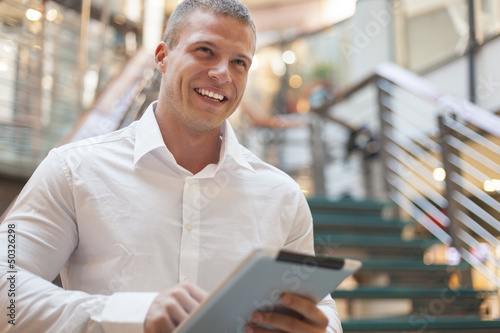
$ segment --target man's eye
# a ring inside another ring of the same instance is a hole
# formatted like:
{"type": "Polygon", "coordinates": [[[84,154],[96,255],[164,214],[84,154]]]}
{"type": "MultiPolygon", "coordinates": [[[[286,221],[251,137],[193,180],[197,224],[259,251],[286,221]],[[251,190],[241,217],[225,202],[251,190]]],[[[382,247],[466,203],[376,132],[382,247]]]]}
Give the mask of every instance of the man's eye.
{"type": "Polygon", "coordinates": [[[247,63],[243,60],[239,59],[235,59],[237,60],[234,60],[234,64],[235,63],[238,65],[242,66],[246,68],[247,67],[247,63]]]}
{"type": "Polygon", "coordinates": [[[200,47],[199,49],[200,51],[208,54],[212,54],[213,53],[212,50],[206,47],[200,47]]]}

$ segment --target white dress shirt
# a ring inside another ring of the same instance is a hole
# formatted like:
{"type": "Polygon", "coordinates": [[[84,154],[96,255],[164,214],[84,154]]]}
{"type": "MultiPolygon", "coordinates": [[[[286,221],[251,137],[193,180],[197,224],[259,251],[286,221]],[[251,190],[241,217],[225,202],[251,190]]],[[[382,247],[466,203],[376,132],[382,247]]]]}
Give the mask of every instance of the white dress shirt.
{"type": "MultiPolygon", "coordinates": [[[[209,165],[195,175],[178,165],[164,143],[154,113],[153,103],[140,120],[119,131],[53,149],[37,169],[18,198],[11,212],[0,227],[0,244],[6,244],[9,227],[15,230],[15,267],[8,267],[5,246],[0,252],[0,266],[1,308],[5,310],[11,298],[6,297],[10,286],[7,271],[15,271],[15,326],[7,323],[5,315],[0,323],[0,331],[17,332],[142,332],[144,319],[152,300],[159,293],[186,279],[211,292],[249,252],[257,247],[277,248],[313,253],[312,218],[305,199],[298,185],[286,174],[263,162],[239,144],[229,123],[225,123],[219,163],[209,165]],[[64,290],[50,283],[60,272],[64,290]]],[[[342,332],[334,301],[327,297],[319,307],[330,317],[331,331],[342,332]]]]}

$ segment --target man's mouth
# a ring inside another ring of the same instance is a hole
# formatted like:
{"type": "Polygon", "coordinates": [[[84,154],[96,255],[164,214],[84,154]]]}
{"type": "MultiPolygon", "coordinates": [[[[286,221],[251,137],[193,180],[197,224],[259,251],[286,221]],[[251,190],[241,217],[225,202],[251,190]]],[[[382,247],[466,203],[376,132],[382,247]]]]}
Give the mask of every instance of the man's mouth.
{"type": "Polygon", "coordinates": [[[212,101],[219,102],[221,102],[228,99],[226,97],[222,95],[209,90],[197,88],[194,90],[200,95],[212,101]]]}

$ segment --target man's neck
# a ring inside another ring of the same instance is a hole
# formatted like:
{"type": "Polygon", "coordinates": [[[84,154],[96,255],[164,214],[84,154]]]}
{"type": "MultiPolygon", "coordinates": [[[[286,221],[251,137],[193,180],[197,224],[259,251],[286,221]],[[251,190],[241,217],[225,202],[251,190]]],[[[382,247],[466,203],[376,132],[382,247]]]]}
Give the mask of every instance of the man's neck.
{"type": "Polygon", "coordinates": [[[186,131],[184,128],[173,128],[165,122],[158,121],[163,140],[165,144],[176,160],[177,164],[194,174],[196,174],[205,168],[208,164],[216,164],[219,162],[222,139],[221,134],[219,129],[209,132],[198,133],[186,131]]]}
{"type": "Polygon", "coordinates": [[[200,135],[197,137],[185,137],[179,141],[179,137],[171,137],[168,135],[163,135],[163,139],[169,150],[173,155],[179,165],[194,174],[196,174],[205,168],[208,164],[217,164],[219,161],[222,138],[218,134],[214,136],[200,135]]]}

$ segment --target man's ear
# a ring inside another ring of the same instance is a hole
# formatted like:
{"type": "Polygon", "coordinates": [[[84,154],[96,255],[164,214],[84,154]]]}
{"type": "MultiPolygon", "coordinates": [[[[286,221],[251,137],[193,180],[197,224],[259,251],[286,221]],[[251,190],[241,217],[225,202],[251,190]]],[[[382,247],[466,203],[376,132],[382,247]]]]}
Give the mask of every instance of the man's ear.
{"type": "Polygon", "coordinates": [[[162,73],[164,73],[167,65],[167,60],[166,58],[169,52],[168,46],[167,46],[165,42],[161,41],[158,45],[155,52],[155,66],[158,71],[162,73]]]}

